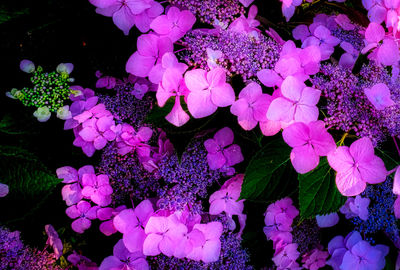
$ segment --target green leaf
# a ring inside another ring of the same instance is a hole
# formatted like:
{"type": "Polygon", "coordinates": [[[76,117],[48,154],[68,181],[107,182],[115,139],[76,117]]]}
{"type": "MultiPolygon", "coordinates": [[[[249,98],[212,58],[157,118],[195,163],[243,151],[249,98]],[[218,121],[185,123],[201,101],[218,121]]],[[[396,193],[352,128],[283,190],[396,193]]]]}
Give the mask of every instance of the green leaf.
{"type": "Polygon", "coordinates": [[[1,120],[0,123],[0,132],[11,135],[14,135],[27,133],[26,131],[22,130],[21,130],[17,127],[20,126],[13,116],[9,114],[5,114],[1,120]]]}
{"type": "Polygon", "coordinates": [[[0,146],[0,182],[9,185],[10,191],[9,196],[22,197],[32,199],[38,198],[39,196],[43,196],[50,192],[61,180],[56,177],[54,173],[50,173],[46,167],[32,154],[27,151],[17,147],[5,146],[0,146]]]}
{"type": "MultiPolygon", "coordinates": [[[[239,199],[256,200],[260,199],[264,201],[268,199],[267,197],[274,193],[275,190],[281,180],[281,175],[283,175],[284,169],[289,159],[291,148],[281,139],[271,141],[255,154],[255,156],[250,161],[248,167],[246,168],[244,180],[240,197],[239,199]]],[[[289,179],[285,181],[291,181],[289,179]]]]}
{"type": "Polygon", "coordinates": [[[299,174],[298,178],[299,182],[299,193],[300,215],[302,219],[314,217],[317,215],[327,214],[338,211],[341,206],[345,203],[346,197],[341,195],[336,186],[335,179],[336,175],[334,170],[329,165],[325,156],[320,161],[320,162],[317,168],[306,174],[299,174]]]}
{"type": "Polygon", "coordinates": [[[29,13],[29,9],[27,8],[20,10],[12,11],[14,10],[7,10],[5,9],[5,5],[1,5],[0,8],[0,24],[4,23],[13,19],[29,13]]]}
{"type": "Polygon", "coordinates": [[[165,118],[169,113],[172,109],[175,101],[175,98],[171,97],[167,101],[163,107],[159,107],[157,103],[147,116],[145,122],[148,123],[155,125],[153,126],[162,127],[167,125],[171,125],[165,118]]]}
{"type": "Polygon", "coordinates": [[[376,149],[375,154],[382,159],[384,163],[387,170],[391,170],[400,164],[399,163],[399,162],[395,160],[396,159],[392,157],[397,155],[393,154],[395,153],[385,152],[378,148],[374,148],[376,149]]]}

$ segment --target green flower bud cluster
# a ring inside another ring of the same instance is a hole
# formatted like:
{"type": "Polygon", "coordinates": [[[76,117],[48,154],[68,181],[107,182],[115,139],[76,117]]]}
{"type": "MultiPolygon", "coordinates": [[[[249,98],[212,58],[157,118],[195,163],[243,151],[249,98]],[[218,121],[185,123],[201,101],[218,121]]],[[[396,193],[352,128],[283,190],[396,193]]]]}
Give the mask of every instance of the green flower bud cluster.
{"type": "Polygon", "coordinates": [[[67,72],[63,72],[59,73],[55,71],[49,73],[43,72],[43,68],[39,66],[32,74],[31,81],[33,84],[32,88],[25,87],[21,90],[12,89],[11,93],[14,97],[18,99],[26,106],[33,106],[38,108],[42,107],[46,107],[52,112],[56,112],[59,108],[64,106],[64,101],[69,99],[69,95],[71,94],[71,91],[69,83],[73,80],[67,72]]]}

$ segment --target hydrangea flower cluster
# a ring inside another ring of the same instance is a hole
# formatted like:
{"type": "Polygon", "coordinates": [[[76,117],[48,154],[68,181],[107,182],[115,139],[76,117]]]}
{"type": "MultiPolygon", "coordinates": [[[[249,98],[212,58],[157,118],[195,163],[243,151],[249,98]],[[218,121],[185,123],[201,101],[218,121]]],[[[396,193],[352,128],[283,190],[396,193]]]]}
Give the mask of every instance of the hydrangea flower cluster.
{"type": "Polygon", "coordinates": [[[334,270],[339,269],[369,269],[367,268],[382,269],[385,267],[385,256],[389,253],[389,248],[384,245],[379,245],[373,246],[363,239],[358,231],[353,231],[345,237],[339,235],[333,238],[328,245],[328,250],[331,257],[327,262],[334,270]]]}
{"type": "Polygon", "coordinates": [[[69,111],[69,106],[64,104],[68,99],[71,92],[70,84],[74,79],[69,77],[69,75],[73,69],[73,65],[70,63],[62,63],[57,66],[57,70],[49,73],[42,70],[44,69],[40,66],[36,68],[33,62],[29,60],[22,60],[20,64],[21,70],[27,73],[32,73],[31,81],[33,85],[32,89],[26,87],[20,90],[14,88],[9,92],[6,93],[8,97],[20,100],[24,106],[32,106],[38,108],[34,113],[34,116],[41,122],[45,122],[51,117],[51,112],[55,112],[58,118],[65,120],[71,117],[71,113],[69,111]]]}
{"type": "Polygon", "coordinates": [[[50,253],[45,250],[41,251],[30,247],[24,244],[21,240],[19,231],[11,231],[4,227],[0,227],[0,269],[12,269],[19,270],[30,269],[37,270],[44,269],[55,270],[59,270],[64,269],[54,263],[58,256],[54,253],[50,253]]]}

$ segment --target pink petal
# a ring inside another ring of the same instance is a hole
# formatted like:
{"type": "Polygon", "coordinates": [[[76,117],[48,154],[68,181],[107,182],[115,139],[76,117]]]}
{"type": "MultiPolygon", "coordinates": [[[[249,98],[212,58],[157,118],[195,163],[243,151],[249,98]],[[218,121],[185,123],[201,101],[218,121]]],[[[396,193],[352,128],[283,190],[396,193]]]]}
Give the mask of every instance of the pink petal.
{"type": "Polygon", "coordinates": [[[267,112],[267,118],[270,120],[278,121],[289,122],[293,120],[294,114],[293,106],[293,102],[285,98],[280,97],[273,100],[270,105],[267,112]]]}
{"type": "Polygon", "coordinates": [[[100,224],[99,229],[104,235],[109,236],[117,232],[117,231],[113,225],[113,223],[111,219],[100,224]]]}
{"type": "Polygon", "coordinates": [[[262,95],[257,98],[257,99],[253,104],[253,111],[254,119],[258,121],[266,121],[267,119],[266,115],[270,104],[272,100],[272,97],[267,94],[262,94],[262,95]]]}
{"type": "Polygon", "coordinates": [[[349,169],[346,171],[342,171],[337,173],[336,178],[336,184],[338,189],[342,195],[347,196],[354,196],[358,195],[364,191],[366,187],[366,183],[361,179],[361,175],[359,174],[357,170],[349,169]]]}
{"type": "Polygon", "coordinates": [[[121,211],[119,214],[114,217],[113,222],[114,225],[117,230],[123,234],[128,231],[128,230],[137,226],[137,218],[133,210],[134,209],[128,209],[121,211]]]}
{"type": "Polygon", "coordinates": [[[400,197],[397,197],[395,201],[393,206],[394,208],[394,213],[396,218],[399,219],[400,219],[400,197]]]}
{"type": "Polygon", "coordinates": [[[349,147],[345,146],[340,146],[335,150],[329,153],[328,152],[327,158],[330,165],[335,171],[339,172],[343,171],[347,171],[353,168],[354,162],[352,155],[350,154],[349,147]]]}
{"type": "Polygon", "coordinates": [[[238,116],[238,122],[241,127],[245,130],[251,130],[257,126],[258,123],[259,122],[254,119],[253,109],[247,107],[247,110],[243,112],[242,113],[242,114],[238,116]]]}
{"type": "Polygon", "coordinates": [[[374,156],[367,162],[359,163],[359,169],[361,176],[363,180],[364,181],[370,184],[376,184],[385,181],[387,173],[384,163],[379,157],[374,156]]]}
{"type": "Polygon", "coordinates": [[[397,195],[400,195],[400,166],[398,167],[397,168],[394,176],[393,185],[393,193],[397,195]]]}
{"type": "Polygon", "coordinates": [[[215,154],[219,149],[220,148],[217,142],[213,139],[207,139],[204,143],[204,145],[206,149],[209,153],[215,154]]]}
{"type": "Polygon", "coordinates": [[[224,199],[217,199],[219,200],[214,200],[210,205],[209,213],[212,215],[217,215],[225,211],[225,208],[226,204],[224,199]]]}
{"type": "Polygon", "coordinates": [[[107,142],[107,141],[104,137],[100,136],[99,136],[93,141],[93,145],[96,150],[98,150],[102,149],[106,146],[107,142]]]}
{"type": "Polygon", "coordinates": [[[63,199],[66,203],[67,206],[70,206],[79,202],[83,197],[82,193],[81,192],[82,190],[79,184],[77,183],[76,183],[69,185],[65,185],[62,189],[62,195],[63,199]]]}
{"type": "Polygon", "coordinates": [[[234,137],[233,131],[228,127],[224,127],[215,133],[214,138],[218,144],[219,145],[223,148],[233,143],[234,137]]]}
{"type": "Polygon", "coordinates": [[[229,215],[241,215],[243,211],[244,207],[244,205],[243,201],[235,202],[237,201],[232,200],[228,200],[227,204],[226,202],[225,212],[229,215]]]}
{"type": "Polygon", "coordinates": [[[310,131],[307,125],[303,123],[299,122],[298,123],[294,123],[289,126],[283,130],[282,135],[283,138],[286,143],[291,147],[297,147],[302,146],[307,143],[307,142],[310,138],[310,131]]]}
{"type": "Polygon", "coordinates": [[[299,105],[295,108],[296,112],[294,116],[294,120],[297,122],[301,122],[308,123],[314,121],[315,121],[318,119],[319,111],[317,107],[318,106],[299,105]]]}
{"type": "Polygon", "coordinates": [[[278,133],[281,129],[281,125],[279,121],[267,120],[268,121],[261,122],[259,123],[261,131],[264,136],[272,136],[278,133]]]}
{"type": "Polygon", "coordinates": [[[248,110],[252,111],[249,107],[249,103],[246,99],[242,98],[234,102],[230,108],[231,113],[234,115],[239,116],[245,114],[248,110]]]}
{"type": "Polygon", "coordinates": [[[291,76],[289,76],[282,82],[281,89],[282,95],[287,98],[294,101],[299,101],[301,96],[302,91],[305,87],[305,85],[295,77],[291,76]]]}
{"type": "Polygon", "coordinates": [[[378,23],[378,24],[382,23],[385,19],[387,12],[386,8],[382,7],[383,6],[376,4],[378,5],[373,6],[368,12],[368,17],[371,22],[378,23]]]}
{"type": "Polygon", "coordinates": [[[148,76],[149,73],[154,65],[156,60],[154,57],[150,56],[143,56],[138,53],[139,52],[134,52],[128,60],[126,66],[126,70],[127,72],[139,77],[144,77],[148,76]]]}
{"type": "Polygon", "coordinates": [[[162,15],[157,17],[151,22],[150,27],[152,29],[158,34],[161,35],[168,35],[171,31],[173,27],[173,22],[168,19],[167,15],[162,15]]]}
{"type": "Polygon", "coordinates": [[[72,167],[68,166],[63,166],[65,167],[58,168],[56,171],[57,177],[61,179],[63,179],[62,183],[70,183],[77,182],[78,180],[78,174],[77,170],[72,167]]]}
{"type": "Polygon", "coordinates": [[[155,234],[152,233],[152,234],[147,235],[147,236],[143,244],[143,254],[146,256],[155,256],[159,254],[160,254],[159,244],[163,238],[161,235],[155,234]]]}
{"type": "Polygon", "coordinates": [[[74,231],[81,234],[87,229],[91,226],[91,221],[88,219],[84,218],[80,218],[72,222],[71,226],[74,231]]]}
{"type": "Polygon", "coordinates": [[[93,187],[89,186],[85,186],[82,190],[82,195],[88,198],[94,194],[94,192],[95,192],[93,187]]]}
{"type": "Polygon", "coordinates": [[[306,173],[316,168],[319,162],[319,157],[320,156],[316,155],[315,151],[311,145],[307,144],[308,145],[300,146],[296,147],[292,149],[292,151],[290,155],[291,161],[295,170],[299,173],[302,174],[306,173]]]}
{"type": "Polygon", "coordinates": [[[202,261],[206,263],[209,263],[218,261],[221,249],[221,243],[219,239],[218,240],[208,241],[204,244],[203,249],[202,261]]]}
{"type": "Polygon", "coordinates": [[[113,21],[116,26],[123,31],[125,35],[128,35],[130,30],[134,24],[134,18],[132,13],[129,8],[123,6],[113,14],[113,21]]]}
{"type": "Polygon", "coordinates": [[[174,105],[171,111],[165,118],[167,121],[176,126],[179,127],[183,125],[189,121],[190,117],[182,108],[181,104],[180,103],[180,96],[176,96],[174,105]]]}
{"type": "Polygon", "coordinates": [[[186,72],[184,77],[187,88],[192,91],[201,91],[208,88],[209,84],[206,77],[207,74],[205,70],[200,69],[197,69],[186,72]]]}
{"type": "Polygon", "coordinates": [[[232,166],[243,161],[244,160],[243,156],[241,152],[240,146],[234,144],[223,150],[224,155],[226,158],[226,165],[231,166],[232,166]]]}
{"type": "Polygon", "coordinates": [[[211,89],[211,99],[214,105],[218,106],[219,107],[225,107],[231,105],[232,105],[235,100],[235,94],[233,89],[231,85],[226,83],[225,84],[218,86],[220,87],[215,87],[211,89]]]}
{"type": "Polygon", "coordinates": [[[294,39],[304,41],[309,35],[310,37],[310,33],[307,25],[301,24],[303,25],[299,25],[293,29],[293,35],[294,39]]]}
{"type": "Polygon", "coordinates": [[[144,247],[144,242],[146,238],[146,234],[142,228],[136,228],[132,229],[133,228],[126,230],[123,236],[123,240],[124,244],[128,250],[132,253],[137,252],[142,252],[142,251],[144,247]]]}
{"type": "Polygon", "coordinates": [[[81,213],[78,209],[76,205],[73,205],[69,207],[66,209],[66,213],[69,218],[74,219],[80,216],[81,214],[81,213]]]}
{"type": "Polygon", "coordinates": [[[310,87],[305,87],[307,88],[304,88],[301,94],[301,97],[299,101],[300,104],[313,105],[317,105],[321,95],[321,91],[310,87]]]}
{"type": "Polygon", "coordinates": [[[179,17],[178,25],[181,31],[185,33],[191,29],[195,22],[196,21],[196,17],[188,10],[182,10],[179,17]]]}
{"type": "MultiPolygon", "coordinates": [[[[194,91],[188,94],[187,103],[188,109],[191,114],[194,118],[202,118],[208,116],[212,114],[217,110],[217,106],[211,101],[211,96],[209,92],[207,91],[194,91]]],[[[185,76],[185,83],[186,81],[186,74],[185,76]]]]}
{"type": "Polygon", "coordinates": [[[215,153],[217,154],[208,154],[207,157],[208,164],[211,170],[215,170],[220,168],[226,163],[226,159],[224,155],[220,152],[215,153]]]}
{"type": "Polygon", "coordinates": [[[90,203],[86,201],[80,201],[77,205],[77,209],[82,213],[86,213],[91,207],[90,203]]]}
{"type": "Polygon", "coordinates": [[[393,65],[399,61],[399,48],[397,44],[394,40],[387,38],[385,38],[382,45],[379,48],[377,54],[377,60],[384,65],[389,66],[393,65]]]}
{"type": "Polygon", "coordinates": [[[390,91],[386,84],[382,83],[378,83],[371,88],[365,88],[364,91],[368,99],[374,106],[377,110],[382,110],[389,106],[391,106],[395,104],[393,100],[390,97],[390,91]]]}
{"type": "Polygon", "coordinates": [[[280,86],[282,82],[282,78],[273,70],[268,69],[264,69],[259,71],[258,70],[257,75],[258,79],[266,86],[269,87],[280,86]]]}

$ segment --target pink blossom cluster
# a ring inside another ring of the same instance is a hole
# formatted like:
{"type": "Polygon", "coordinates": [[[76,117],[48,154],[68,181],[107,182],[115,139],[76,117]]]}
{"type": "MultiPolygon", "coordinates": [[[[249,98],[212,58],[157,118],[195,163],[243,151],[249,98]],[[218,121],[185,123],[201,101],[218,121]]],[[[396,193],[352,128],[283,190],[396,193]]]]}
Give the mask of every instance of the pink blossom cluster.
{"type": "Polygon", "coordinates": [[[116,229],[123,234],[121,242],[129,253],[139,252],[144,256],[155,256],[161,254],[171,257],[186,258],[207,263],[217,261],[219,257],[221,246],[220,237],[222,233],[222,224],[219,222],[200,223],[201,217],[199,214],[191,214],[187,208],[182,211],[155,210],[150,200],[144,200],[134,208],[124,209],[113,217],[113,224],[116,229]]]}
{"type": "Polygon", "coordinates": [[[325,266],[326,265],[326,261],[330,254],[326,251],[321,250],[321,247],[318,247],[311,250],[307,253],[302,256],[302,261],[303,265],[302,265],[305,269],[316,270],[321,268],[325,266]]]}
{"type": "Polygon", "coordinates": [[[299,265],[296,261],[300,254],[297,250],[298,244],[293,243],[292,228],[291,226],[295,217],[300,213],[293,205],[291,198],[284,198],[269,205],[266,211],[264,221],[265,223],[264,232],[268,240],[272,240],[275,252],[273,260],[277,267],[277,269],[300,269],[299,265]]]}
{"type": "Polygon", "coordinates": [[[231,216],[235,215],[238,216],[240,227],[238,234],[240,236],[244,229],[246,221],[247,216],[243,213],[244,207],[244,199],[238,200],[240,196],[244,175],[242,174],[238,174],[225,182],[220,189],[212,194],[209,199],[210,207],[208,212],[212,215],[218,215],[224,212],[230,220],[232,225],[230,229],[234,230],[236,227],[235,223],[231,216]]]}
{"type": "Polygon", "coordinates": [[[215,133],[213,138],[209,139],[204,142],[204,145],[208,153],[207,155],[207,159],[210,169],[215,170],[219,169],[221,172],[225,172],[228,175],[232,175],[235,173],[235,169],[232,166],[243,161],[244,159],[239,145],[233,143],[234,139],[234,135],[232,130],[228,127],[225,127],[215,133]]]}
{"type": "Polygon", "coordinates": [[[331,256],[327,263],[329,265],[335,270],[344,269],[384,269],[385,265],[385,257],[389,252],[389,247],[382,245],[373,246],[367,241],[363,240],[359,232],[353,231],[345,237],[339,235],[333,238],[328,245],[328,251],[331,256]]]}
{"type": "Polygon", "coordinates": [[[374,148],[370,139],[364,136],[363,138],[359,139],[352,143],[350,147],[344,146],[339,146],[336,150],[329,152],[327,156],[330,166],[337,172],[336,177],[336,184],[339,191],[346,196],[356,196],[364,191],[367,183],[372,184],[376,184],[385,181],[387,173],[384,163],[381,158],[380,158],[374,154],[374,148]]]}
{"type": "Polygon", "coordinates": [[[339,27],[346,31],[350,31],[355,30],[356,27],[345,14],[341,14],[329,16],[325,14],[318,14],[313,18],[313,23],[308,26],[303,24],[297,26],[293,31],[293,38],[302,42],[302,48],[305,48],[309,46],[319,46],[321,53],[321,60],[328,60],[334,51],[334,47],[338,45],[345,51],[341,56],[339,60],[339,64],[344,67],[351,68],[353,67],[359,55],[360,51],[355,48],[354,44],[347,41],[342,41],[332,35],[332,30],[333,30],[339,27]]]}
{"type": "Polygon", "coordinates": [[[117,27],[123,31],[125,35],[128,35],[130,30],[134,25],[143,33],[149,31],[151,22],[159,15],[165,10],[160,3],[156,1],[152,0],[90,0],[88,1],[96,7],[96,13],[109,17],[112,17],[114,23],[117,27]]]}
{"type": "Polygon", "coordinates": [[[321,59],[320,49],[316,46],[311,46],[304,49],[296,48],[294,41],[287,41],[283,46],[280,57],[274,69],[266,69],[260,70],[257,74],[258,79],[267,87],[274,87],[275,90],[270,98],[270,104],[267,106],[266,121],[260,122],[260,127],[264,135],[268,136],[276,134],[282,128],[286,127],[294,122],[300,122],[309,123],[318,119],[319,112],[317,106],[321,93],[320,91],[306,85],[304,82],[309,79],[309,75],[317,73],[319,69],[319,63],[321,59]]]}
{"type": "Polygon", "coordinates": [[[82,166],[79,170],[77,170],[69,166],[62,167],[56,170],[58,178],[63,179],[62,182],[67,184],[62,189],[62,196],[68,207],[66,211],[67,214],[70,218],[75,219],[72,223],[72,229],[78,233],[82,233],[91,226],[91,220],[98,218],[97,212],[101,207],[105,207],[111,203],[111,195],[113,191],[110,185],[108,176],[102,174],[96,175],[92,165],[82,166]],[[95,204],[94,206],[87,200],[91,201],[95,204]]]}

